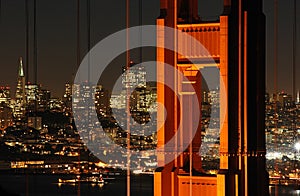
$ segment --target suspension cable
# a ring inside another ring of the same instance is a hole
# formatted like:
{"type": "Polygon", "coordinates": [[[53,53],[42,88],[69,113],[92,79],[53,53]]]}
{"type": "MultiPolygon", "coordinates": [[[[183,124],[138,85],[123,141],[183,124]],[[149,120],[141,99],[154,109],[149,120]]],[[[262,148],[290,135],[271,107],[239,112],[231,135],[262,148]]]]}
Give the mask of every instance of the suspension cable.
{"type": "Polygon", "coordinates": [[[77,27],[76,26],[77,33],[77,40],[76,43],[77,41],[76,45],[77,43],[76,48],[77,46],[76,50],[77,49],[76,53],[77,51],[76,57],[77,57],[76,61],[77,65],[77,68],[79,68],[81,58],[80,53],[80,0],[77,0],[77,22],[76,20],[77,24],[76,23],[77,27]]]}
{"type": "MultiPolygon", "coordinates": [[[[293,53],[292,66],[292,97],[293,102],[292,107],[293,107],[292,114],[292,128],[291,126],[294,136],[294,143],[293,145],[297,143],[298,141],[297,124],[296,126],[297,120],[296,122],[297,109],[295,103],[296,105],[296,65],[297,45],[297,8],[296,0],[294,0],[293,3],[294,8],[293,13],[293,48],[292,55],[293,53]]],[[[295,151],[294,158],[295,156],[294,165],[294,169],[296,173],[296,179],[297,177],[298,178],[298,173],[296,169],[296,164],[297,158],[296,160],[297,154],[297,149],[295,149],[295,151]]],[[[297,163],[297,167],[299,162],[299,160],[297,163]]],[[[298,179],[297,179],[296,184],[297,184],[298,180],[298,179]]]]}
{"type": "Polygon", "coordinates": [[[34,35],[33,40],[34,38],[33,42],[34,46],[34,83],[37,84],[38,74],[37,75],[38,70],[37,63],[38,63],[37,50],[37,46],[38,48],[37,43],[37,9],[36,11],[37,5],[36,0],[34,0],[34,20],[33,27],[34,35]]]}
{"type": "MultiPolygon", "coordinates": [[[[130,90],[128,86],[126,89],[126,105],[127,123],[127,196],[130,196],[130,162],[131,158],[130,153],[130,90]]],[[[128,74],[129,72],[130,67],[130,63],[129,42],[129,28],[130,12],[129,8],[130,2],[130,0],[126,0],[126,73],[124,74],[128,74]]],[[[128,80],[128,77],[126,77],[126,80],[128,80]]]]}
{"type": "MultiPolygon", "coordinates": [[[[25,63],[26,71],[25,79],[27,83],[29,80],[29,1],[27,0],[25,0],[25,51],[26,59],[25,63]]],[[[26,185],[25,195],[28,196],[29,194],[29,177],[27,169],[26,171],[25,169],[26,183],[25,187],[26,185]]]]}
{"type": "MultiPolygon", "coordinates": [[[[77,15],[76,28],[77,34],[76,47],[76,59],[77,69],[79,69],[80,63],[80,58],[81,60],[80,53],[80,0],[77,0],[77,5],[76,9],[77,15]]],[[[78,148],[78,167],[80,173],[81,163],[81,157],[80,148],[78,148]]],[[[80,184],[80,179],[78,182],[77,195],[79,196],[81,195],[81,191],[80,189],[81,185],[80,184]]]]}
{"type": "Polygon", "coordinates": [[[293,82],[292,86],[293,96],[294,102],[296,99],[296,67],[296,62],[297,46],[297,17],[296,15],[297,11],[296,7],[297,5],[296,0],[294,0],[293,4],[294,8],[293,12],[294,16],[293,23],[293,43],[293,59],[292,78],[293,82]]]}
{"type": "MultiPolygon", "coordinates": [[[[139,0],[139,19],[140,33],[140,37],[141,35],[140,40],[140,44],[142,45],[143,36],[142,32],[143,18],[142,12],[143,8],[143,0],[139,0]]],[[[143,59],[142,60],[143,54],[143,49],[144,48],[140,47],[140,63],[142,63],[143,59]]]]}
{"type": "Polygon", "coordinates": [[[2,12],[2,0],[0,0],[0,23],[1,25],[2,12]]]}
{"type": "Polygon", "coordinates": [[[90,82],[90,56],[89,52],[91,48],[91,21],[90,6],[90,0],[87,0],[87,41],[88,57],[88,82],[90,82]]]}
{"type": "MultiPolygon", "coordinates": [[[[143,9],[143,3],[142,5],[143,0],[139,0],[139,18],[140,34],[140,45],[142,46],[143,38],[143,33],[142,29],[143,21],[143,17],[142,13],[143,9]]],[[[140,57],[139,61],[140,65],[142,65],[143,59],[143,48],[144,47],[140,47],[140,54],[139,58],[140,57]]],[[[140,195],[142,194],[141,189],[141,177],[139,180],[139,186],[140,184],[139,189],[140,195]]],[[[141,166],[140,161],[139,163],[139,167],[142,167],[141,166]]],[[[138,168],[140,169],[142,168],[138,168]]]]}
{"type": "Polygon", "coordinates": [[[25,0],[25,28],[26,30],[25,35],[26,33],[25,42],[25,54],[26,58],[24,59],[26,59],[25,63],[26,71],[25,69],[26,73],[26,80],[28,83],[29,79],[29,1],[27,0],[25,0]]]}
{"type": "MultiPolygon", "coordinates": [[[[277,78],[278,54],[278,0],[274,0],[274,60],[273,81],[273,85],[274,91],[273,89],[274,97],[274,106],[275,124],[275,128],[274,135],[275,139],[274,144],[274,150],[277,151],[278,151],[277,137],[278,125],[278,120],[277,102],[277,90],[278,92],[277,85],[277,78]]],[[[276,158],[275,161],[275,166],[274,164],[276,175],[280,174],[279,173],[278,168],[278,162],[276,158]]],[[[275,186],[275,195],[278,195],[278,186],[275,186]]]]}

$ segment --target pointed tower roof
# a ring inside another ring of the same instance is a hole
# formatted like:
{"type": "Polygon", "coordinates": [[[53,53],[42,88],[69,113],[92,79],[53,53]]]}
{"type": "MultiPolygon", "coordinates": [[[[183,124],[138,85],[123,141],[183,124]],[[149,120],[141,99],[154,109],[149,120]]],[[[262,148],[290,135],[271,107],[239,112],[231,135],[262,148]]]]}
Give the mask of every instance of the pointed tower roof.
{"type": "Polygon", "coordinates": [[[19,67],[18,76],[20,77],[24,77],[23,63],[22,57],[20,57],[19,67]]]}

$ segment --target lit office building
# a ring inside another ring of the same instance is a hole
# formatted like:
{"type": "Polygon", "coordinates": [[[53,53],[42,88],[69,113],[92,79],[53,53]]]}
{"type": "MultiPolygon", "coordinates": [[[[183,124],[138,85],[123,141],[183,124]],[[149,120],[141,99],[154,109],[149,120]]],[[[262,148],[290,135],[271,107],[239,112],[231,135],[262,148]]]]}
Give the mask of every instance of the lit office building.
{"type": "Polygon", "coordinates": [[[39,85],[35,84],[33,84],[29,83],[25,85],[26,104],[26,110],[30,112],[32,112],[36,111],[37,107],[37,101],[39,98],[39,89],[40,89],[39,85]]]}
{"type": "Polygon", "coordinates": [[[51,92],[49,90],[41,89],[38,94],[38,111],[45,111],[49,109],[49,108],[48,104],[51,98],[51,92]]]}
{"type": "Polygon", "coordinates": [[[146,86],[146,71],[144,67],[136,64],[131,61],[130,64],[129,68],[127,71],[127,67],[123,66],[122,82],[123,90],[129,89],[127,88],[133,89],[137,87],[146,86]]]}
{"type": "Polygon", "coordinates": [[[9,105],[11,98],[10,91],[10,87],[6,86],[2,86],[1,88],[0,86],[0,103],[2,103],[2,102],[8,105],[9,105]]]}
{"type": "Polygon", "coordinates": [[[110,114],[110,100],[109,102],[110,95],[108,91],[109,90],[105,90],[102,85],[98,85],[96,88],[95,95],[95,105],[97,113],[98,114],[104,117],[105,117],[110,114]]]}
{"type": "Polygon", "coordinates": [[[8,127],[9,126],[11,126],[13,122],[12,115],[12,110],[5,102],[1,102],[0,105],[0,129],[4,129],[8,127]]]}
{"type": "Polygon", "coordinates": [[[24,118],[25,112],[26,99],[25,90],[25,77],[23,67],[23,62],[21,57],[19,63],[18,75],[16,92],[15,97],[15,101],[13,114],[16,120],[16,121],[20,121],[24,118]]]}
{"type": "Polygon", "coordinates": [[[70,83],[66,83],[65,86],[65,91],[63,97],[64,108],[65,112],[71,113],[72,109],[72,85],[70,83]]]}

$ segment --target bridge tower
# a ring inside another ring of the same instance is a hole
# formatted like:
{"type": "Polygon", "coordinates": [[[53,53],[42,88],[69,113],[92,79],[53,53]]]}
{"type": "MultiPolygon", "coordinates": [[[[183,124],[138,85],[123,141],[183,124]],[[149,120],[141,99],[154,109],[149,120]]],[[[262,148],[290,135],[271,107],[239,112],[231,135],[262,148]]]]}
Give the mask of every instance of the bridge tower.
{"type": "Polygon", "coordinates": [[[167,72],[164,66],[158,65],[157,70],[157,77],[164,81],[169,80],[168,84],[174,84],[173,90],[161,84],[157,84],[158,102],[163,104],[168,115],[162,110],[158,109],[157,119],[166,119],[163,126],[158,129],[158,147],[163,146],[173,137],[177,129],[182,129],[184,134],[177,138],[178,144],[172,149],[164,149],[164,153],[158,154],[158,163],[159,167],[156,171],[154,177],[154,196],[214,195],[223,196],[268,195],[268,175],[266,171],[266,163],[265,130],[264,125],[265,105],[265,17],[262,11],[262,0],[224,0],[224,8],[223,13],[216,22],[203,22],[198,15],[198,0],[160,0],[160,15],[157,21],[158,28],[157,33],[157,40],[158,46],[162,46],[157,49],[157,61],[166,63],[183,73],[189,81],[185,81],[175,73],[167,72]],[[223,123],[220,129],[220,169],[217,175],[205,175],[202,170],[200,157],[198,153],[201,143],[201,127],[193,127],[193,122],[202,119],[193,119],[193,104],[200,104],[193,102],[197,97],[200,101],[201,83],[201,73],[199,68],[207,66],[217,66],[220,71],[220,79],[225,84],[221,86],[220,107],[224,108],[221,112],[220,117],[223,123]],[[200,49],[194,47],[193,43],[187,43],[187,40],[181,39],[176,35],[176,30],[171,36],[160,30],[159,26],[167,26],[189,34],[199,41],[210,53],[209,57],[205,56],[200,49]],[[192,48],[183,56],[172,51],[165,49],[164,44],[172,39],[174,47],[182,48],[187,47],[192,48]],[[182,144],[192,128],[196,128],[198,130],[193,140],[186,149],[178,149],[182,144]],[[192,93],[184,87],[187,82],[193,85],[197,92],[192,93]],[[215,64],[206,63],[205,58],[214,58],[215,64]],[[164,164],[170,156],[174,156],[173,161],[164,164]],[[180,115],[181,110],[188,111],[188,115],[180,115]],[[178,151],[183,152],[178,156],[171,155],[178,151]],[[186,59],[191,59],[199,64],[192,63],[186,59]],[[180,104],[176,94],[180,95],[180,104]]]}

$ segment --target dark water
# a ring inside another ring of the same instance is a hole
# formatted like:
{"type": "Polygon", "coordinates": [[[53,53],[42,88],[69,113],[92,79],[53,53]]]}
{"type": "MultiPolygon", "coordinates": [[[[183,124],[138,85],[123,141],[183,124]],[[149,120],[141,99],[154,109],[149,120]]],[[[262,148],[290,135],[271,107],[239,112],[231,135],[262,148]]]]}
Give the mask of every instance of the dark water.
{"type": "MultiPolygon", "coordinates": [[[[0,184],[1,188],[0,193],[1,196],[11,194],[23,196],[61,196],[59,195],[68,196],[79,196],[77,195],[86,196],[91,196],[95,195],[100,196],[104,195],[109,196],[121,196],[126,195],[126,178],[122,176],[106,184],[102,188],[98,185],[84,184],[80,184],[80,188],[78,185],[64,184],[60,185],[57,183],[59,178],[69,179],[73,177],[54,175],[32,175],[28,176],[24,175],[0,175],[0,184]]],[[[131,195],[136,196],[153,196],[153,176],[131,176],[131,195]]]]}
{"type": "Polygon", "coordinates": [[[293,187],[292,185],[290,186],[280,186],[274,187],[276,186],[271,186],[269,187],[270,193],[271,196],[300,196],[300,190],[296,190],[294,185],[293,187]]]}
{"type": "MultiPolygon", "coordinates": [[[[59,186],[58,181],[59,178],[69,179],[73,176],[47,175],[6,175],[0,174],[0,195],[3,196],[9,195],[24,196],[61,196],[59,195],[68,196],[95,196],[93,195],[102,196],[121,196],[126,195],[126,178],[123,176],[119,177],[112,181],[102,187],[96,185],[92,186],[91,184],[80,184],[80,188],[78,185],[63,184],[59,186]]],[[[132,175],[131,178],[131,196],[153,196],[153,176],[146,175],[136,176],[132,175]]],[[[272,186],[269,188],[271,196],[300,196],[300,190],[295,190],[293,186],[278,186],[276,190],[274,186],[272,186]],[[276,191],[279,194],[275,194],[276,191]]]]}

